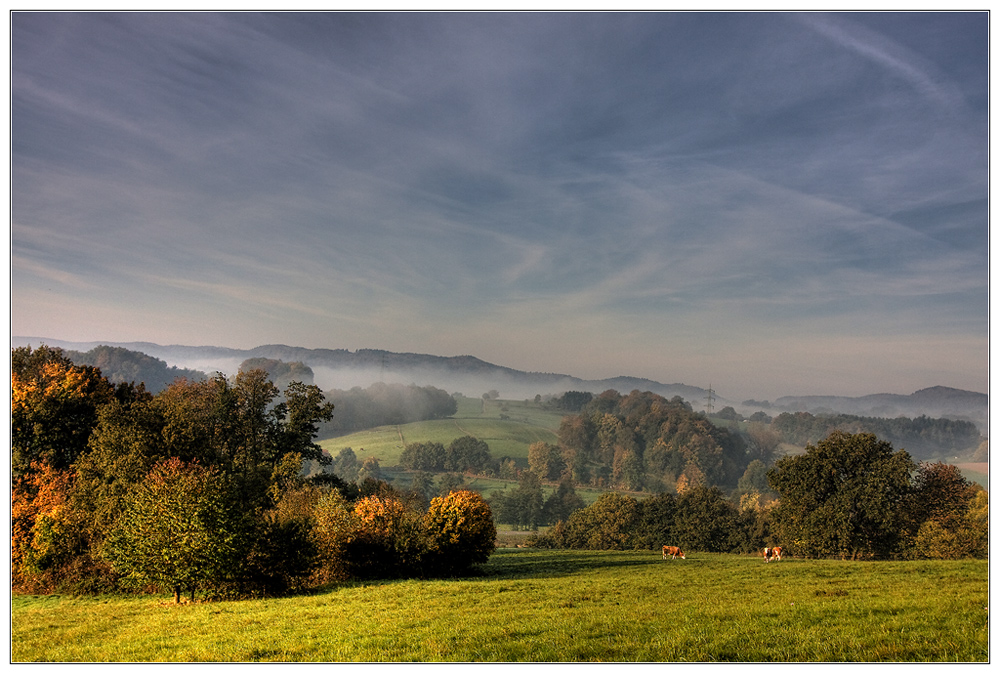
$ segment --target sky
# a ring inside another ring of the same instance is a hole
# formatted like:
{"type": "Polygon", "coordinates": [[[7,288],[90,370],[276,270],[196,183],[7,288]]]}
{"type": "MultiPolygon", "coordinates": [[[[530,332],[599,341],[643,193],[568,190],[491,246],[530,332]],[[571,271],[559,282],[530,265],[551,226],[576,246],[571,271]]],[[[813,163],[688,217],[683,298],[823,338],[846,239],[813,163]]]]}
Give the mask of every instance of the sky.
{"type": "Polygon", "coordinates": [[[267,344],[475,356],[506,367],[594,379],[624,375],[712,388],[727,399],[774,399],[783,395],[908,393],[937,384],[987,393],[989,349],[989,30],[987,13],[91,13],[11,14],[11,333],[62,340],[249,347],[267,344]]]}

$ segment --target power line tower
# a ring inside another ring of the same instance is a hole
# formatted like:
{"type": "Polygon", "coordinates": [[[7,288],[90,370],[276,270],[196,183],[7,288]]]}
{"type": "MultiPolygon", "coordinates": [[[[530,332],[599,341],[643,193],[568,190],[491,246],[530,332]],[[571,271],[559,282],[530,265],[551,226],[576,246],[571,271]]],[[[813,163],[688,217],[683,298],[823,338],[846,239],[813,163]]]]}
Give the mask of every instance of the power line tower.
{"type": "Polygon", "coordinates": [[[714,406],[715,396],[711,384],[710,385],[707,392],[706,401],[706,413],[710,416],[714,410],[714,406]]]}

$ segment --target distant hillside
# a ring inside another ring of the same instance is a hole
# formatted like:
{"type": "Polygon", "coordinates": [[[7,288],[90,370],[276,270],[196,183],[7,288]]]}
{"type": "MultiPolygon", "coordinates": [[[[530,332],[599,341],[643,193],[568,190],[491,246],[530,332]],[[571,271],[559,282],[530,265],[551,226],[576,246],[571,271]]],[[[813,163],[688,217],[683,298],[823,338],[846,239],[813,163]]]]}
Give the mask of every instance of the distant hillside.
{"type": "MultiPolygon", "coordinates": [[[[249,350],[209,346],[160,345],[146,342],[116,343],[99,342],[79,343],[33,337],[13,337],[12,346],[47,344],[73,350],[88,351],[102,344],[137,351],[162,360],[174,367],[209,373],[235,374],[246,359],[259,358],[301,363],[313,370],[316,384],[324,390],[366,388],[375,382],[428,385],[475,398],[493,389],[504,399],[521,400],[549,394],[558,395],[568,391],[586,391],[596,394],[612,388],[624,394],[633,390],[650,391],[668,398],[680,396],[698,410],[703,409],[708,393],[706,389],[681,383],[665,384],[645,378],[623,376],[598,380],[588,380],[564,374],[521,371],[487,362],[469,355],[451,357],[368,349],[311,349],[282,345],[264,345],[249,350]]],[[[917,416],[942,417],[973,421],[985,436],[988,432],[988,395],[939,386],[923,389],[912,394],[876,394],[858,397],[824,396],[788,396],[765,405],[741,404],[715,394],[714,405],[717,410],[729,405],[747,415],[760,408],[772,416],[784,411],[807,411],[814,414],[837,413],[878,417],[917,416]]]]}
{"type": "Polygon", "coordinates": [[[832,414],[836,413],[875,417],[892,418],[903,416],[913,418],[923,415],[934,418],[946,418],[973,421],[985,435],[988,431],[988,415],[989,397],[985,394],[945,387],[937,386],[919,390],[909,395],[891,394],[875,394],[857,397],[823,396],[792,396],[779,398],[772,404],[775,411],[802,411],[814,414],[832,414]]]}
{"type": "MultiPolygon", "coordinates": [[[[349,389],[355,386],[366,387],[376,382],[430,385],[452,392],[459,392],[471,397],[478,397],[490,390],[496,390],[506,399],[531,399],[537,394],[560,394],[570,390],[588,391],[595,394],[611,389],[626,393],[635,390],[651,391],[669,398],[680,395],[697,409],[708,394],[707,390],[683,384],[666,384],[643,378],[624,376],[599,380],[586,380],[566,374],[527,372],[493,364],[468,355],[450,357],[367,349],[360,349],[354,352],[344,349],[311,349],[281,345],[264,345],[249,350],[209,346],[160,345],[146,342],[114,343],[80,343],[33,337],[14,337],[12,346],[48,344],[66,349],[87,350],[103,344],[141,352],[177,366],[211,373],[217,371],[234,374],[244,360],[258,358],[304,363],[313,370],[316,384],[325,389],[349,389]]],[[[716,403],[733,404],[717,397],[716,403]]]]}
{"type": "Polygon", "coordinates": [[[205,372],[169,366],[165,361],[141,352],[120,347],[101,345],[84,352],[70,349],[64,349],[66,355],[77,365],[88,365],[98,367],[104,377],[114,384],[125,383],[143,383],[148,391],[155,394],[165,388],[178,378],[184,378],[192,380],[201,380],[206,378],[205,372]]]}

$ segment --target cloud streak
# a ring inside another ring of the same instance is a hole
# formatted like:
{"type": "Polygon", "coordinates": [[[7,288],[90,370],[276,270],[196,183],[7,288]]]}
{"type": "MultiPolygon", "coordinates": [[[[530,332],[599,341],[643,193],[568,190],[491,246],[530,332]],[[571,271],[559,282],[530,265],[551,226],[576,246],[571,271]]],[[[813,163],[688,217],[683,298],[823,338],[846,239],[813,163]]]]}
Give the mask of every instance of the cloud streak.
{"type": "Polygon", "coordinates": [[[14,13],[12,24],[12,315],[14,332],[66,339],[123,339],[249,347],[276,341],[310,347],[379,348],[446,355],[468,353],[512,367],[558,371],[589,378],[626,374],[723,387],[730,373],[742,396],[774,397],[837,343],[865,353],[831,391],[815,376],[802,383],[822,392],[865,393],[880,385],[905,394],[919,380],[871,336],[870,325],[909,341],[908,354],[926,337],[925,364],[940,359],[951,376],[924,382],[984,390],[985,346],[977,346],[964,367],[936,352],[949,334],[958,349],[985,343],[988,263],[987,43],[986,14],[416,14],[14,13]]]}

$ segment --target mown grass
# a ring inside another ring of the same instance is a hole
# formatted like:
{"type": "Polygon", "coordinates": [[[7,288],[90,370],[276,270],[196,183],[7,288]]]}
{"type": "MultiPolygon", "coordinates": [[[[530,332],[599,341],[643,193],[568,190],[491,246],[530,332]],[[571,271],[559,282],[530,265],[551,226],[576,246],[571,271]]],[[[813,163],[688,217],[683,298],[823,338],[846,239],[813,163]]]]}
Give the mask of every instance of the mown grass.
{"type": "Polygon", "coordinates": [[[765,565],[760,558],[692,553],[687,560],[662,561],[656,552],[597,552],[500,549],[475,577],[451,580],[413,580],[349,584],[308,596],[269,600],[172,605],[168,597],[120,598],[13,597],[11,661],[90,661],[535,662],[794,661],[833,662],[988,661],[988,570],[986,561],[857,562],[788,559],[765,565]]]}
{"type": "Polygon", "coordinates": [[[563,413],[542,407],[531,402],[505,401],[487,401],[461,397],[457,413],[450,418],[418,422],[396,426],[385,426],[323,440],[319,443],[334,458],[343,449],[351,446],[360,460],[375,456],[383,466],[397,465],[405,445],[418,442],[437,442],[447,446],[458,437],[470,435],[486,442],[493,457],[510,457],[527,466],[528,446],[539,441],[555,443],[563,413]]]}

